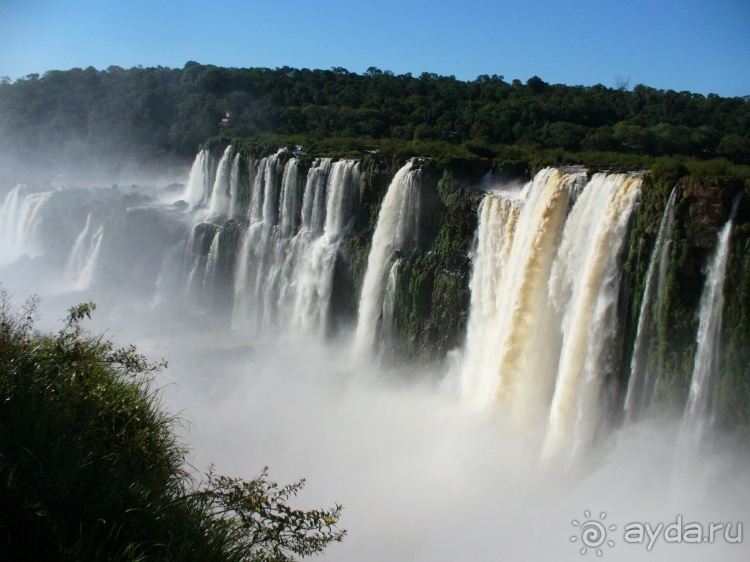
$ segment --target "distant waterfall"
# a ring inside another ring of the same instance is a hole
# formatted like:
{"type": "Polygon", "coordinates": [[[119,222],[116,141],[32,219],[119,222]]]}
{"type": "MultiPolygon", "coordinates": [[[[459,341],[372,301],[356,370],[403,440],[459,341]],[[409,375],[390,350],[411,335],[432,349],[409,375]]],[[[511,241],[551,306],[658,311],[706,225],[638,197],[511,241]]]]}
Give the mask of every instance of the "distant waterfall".
{"type": "Polygon", "coordinates": [[[359,207],[359,188],[360,178],[359,163],[349,160],[332,163],[328,158],[317,162],[310,171],[305,188],[302,211],[302,226],[294,241],[294,257],[293,280],[289,288],[289,297],[293,300],[292,325],[304,331],[322,330],[326,328],[333,285],[333,276],[340,243],[354,228],[359,207]],[[305,204],[311,200],[310,211],[306,219],[305,204]]]}
{"type": "Polygon", "coordinates": [[[712,392],[719,365],[719,347],[721,332],[724,284],[734,217],[740,199],[739,195],[735,201],[731,217],[719,232],[717,248],[710,264],[700,304],[699,328],[697,334],[697,347],[689,395],[682,422],[682,439],[690,446],[697,446],[711,422],[709,412],[712,392]]]}
{"type": "Polygon", "coordinates": [[[191,168],[186,186],[183,195],[183,199],[188,202],[191,208],[198,204],[209,196],[208,182],[210,177],[209,169],[210,163],[210,155],[208,150],[204,149],[199,152],[191,168]]]}
{"type": "Polygon", "coordinates": [[[661,312],[672,238],[677,188],[675,186],[670,195],[661,220],[656,240],[647,271],[644,292],[641,304],[627,392],[624,406],[626,422],[632,421],[646,406],[653,390],[655,375],[649,371],[648,362],[655,333],[654,329],[661,312]]]}
{"type": "Polygon", "coordinates": [[[84,290],[89,288],[93,282],[96,264],[100,251],[103,234],[103,224],[96,229],[92,225],[92,213],[89,212],[83,229],[77,237],[75,241],[66,265],[65,276],[73,283],[72,287],[76,290],[84,290]]]}
{"type": "Polygon", "coordinates": [[[545,169],[519,192],[495,192],[487,195],[481,206],[471,286],[471,307],[461,375],[463,393],[473,402],[481,405],[498,404],[515,425],[546,431],[542,456],[549,461],[563,457],[592,438],[598,415],[597,400],[602,379],[608,368],[606,349],[615,336],[615,311],[619,285],[617,263],[641,181],[634,176],[597,174],[587,183],[585,173],[545,169]]]}
{"type": "Polygon", "coordinates": [[[234,218],[236,216],[239,203],[240,177],[240,155],[238,152],[233,158],[230,171],[229,184],[229,198],[228,219],[234,218]]]}
{"type": "Polygon", "coordinates": [[[289,158],[279,174],[281,152],[273,156],[262,159],[254,170],[247,226],[243,234],[234,274],[234,304],[232,322],[234,328],[262,332],[285,326],[309,332],[320,332],[326,329],[335,265],[341,239],[353,230],[359,206],[359,163],[352,160],[319,159],[313,163],[306,176],[301,175],[297,159],[289,158]]]}
{"type": "Polygon", "coordinates": [[[18,185],[7,195],[0,211],[0,265],[11,263],[23,255],[29,255],[33,256],[38,253],[36,237],[36,230],[38,226],[38,214],[47,199],[51,196],[51,192],[25,194],[26,186],[18,185]]]}
{"type": "Polygon", "coordinates": [[[399,170],[393,179],[383,200],[373,238],[360,298],[358,321],[355,337],[355,353],[360,356],[364,356],[372,350],[376,340],[379,321],[382,315],[384,291],[393,256],[396,251],[406,251],[416,249],[419,223],[420,180],[421,176],[419,170],[413,170],[413,162],[409,162],[399,170]]]}
{"type": "Polygon", "coordinates": [[[74,243],[66,268],[66,277],[70,278],[77,277],[84,265],[90,244],[91,240],[90,236],[91,220],[92,215],[89,211],[85,224],[82,230],[77,237],[74,243]]]}
{"type": "Polygon", "coordinates": [[[203,296],[204,282],[211,249],[214,245],[219,233],[219,228],[210,223],[198,223],[192,228],[185,244],[182,268],[186,275],[186,281],[185,285],[187,293],[194,296],[203,296]]]}
{"type": "MultiPolygon", "coordinates": [[[[279,170],[281,153],[262,159],[254,179],[249,224],[244,233],[236,266],[234,286],[235,290],[234,309],[232,322],[233,327],[261,331],[268,328],[268,321],[272,315],[270,308],[275,308],[275,303],[271,302],[268,284],[272,282],[279,248],[278,239],[274,234],[278,212],[277,203],[280,179],[279,170]]],[[[288,162],[286,166],[295,166],[297,162],[293,159],[288,162]]]]}
{"type": "Polygon", "coordinates": [[[104,228],[102,224],[96,231],[91,238],[90,243],[79,274],[74,286],[75,290],[85,290],[91,287],[95,278],[96,266],[101,252],[101,248],[104,232],[104,228]]]}
{"type": "Polygon", "coordinates": [[[401,263],[400,259],[394,261],[389,271],[383,299],[381,336],[381,340],[386,341],[395,335],[395,323],[396,299],[398,280],[398,270],[401,263]]]}
{"type": "Polygon", "coordinates": [[[219,217],[227,217],[231,205],[230,181],[231,177],[232,161],[231,157],[232,151],[232,147],[230,144],[225,150],[219,162],[214,182],[211,191],[208,207],[209,218],[216,220],[219,217]]]}

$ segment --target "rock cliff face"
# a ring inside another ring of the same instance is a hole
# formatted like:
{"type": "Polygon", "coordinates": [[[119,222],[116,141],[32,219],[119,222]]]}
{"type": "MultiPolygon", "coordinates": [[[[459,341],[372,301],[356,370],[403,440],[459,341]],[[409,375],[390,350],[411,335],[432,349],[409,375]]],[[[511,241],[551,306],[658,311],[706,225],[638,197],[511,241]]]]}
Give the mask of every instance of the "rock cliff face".
{"type": "Polygon", "coordinates": [[[742,181],[737,179],[729,179],[700,182],[684,177],[681,182],[682,190],[682,198],[688,203],[689,231],[689,238],[698,248],[709,249],[715,245],[716,235],[730,215],[734,199],[745,187],[742,181]]]}

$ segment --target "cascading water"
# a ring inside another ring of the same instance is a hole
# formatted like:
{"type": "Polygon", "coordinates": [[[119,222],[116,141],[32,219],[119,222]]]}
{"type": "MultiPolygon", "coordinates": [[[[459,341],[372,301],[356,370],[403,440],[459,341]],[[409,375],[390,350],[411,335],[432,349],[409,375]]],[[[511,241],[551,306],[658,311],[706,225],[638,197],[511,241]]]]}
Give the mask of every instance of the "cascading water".
{"type": "Polygon", "coordinates": [[[104,234],[104,228],[102,224],[96,231],[91,238],[90,245],[84,261],[81,268],[80,273],[74,287],[77,290],[82,291],[90,288],[95,278],[96,267],[101,251],[101,247],[104,234]]]}
{"type": "MultiPolygon", "coordinates": [[[[277,238],[274,234],[278,212],[277,201],[281,178],[278,172],[282,151],[274,155],[261,160],[254,182],[249,225],[244,233],[235,275],[235,295],[232,325],[236,328],[250,329],[257,332],[267,331],[275,304],[270,297],[267,287],[272,280],[273,269],[277,262],[275,251],[277,238]]],[[[286,167],[296,166],[296,160],[290,159],[286,167]]]]}
{"type": "Polygon", "coordinates": [[[85,224],[83,229],[77,237],[74,243],[66,268],[66,277],[70,279],[77,278],[84,265],[91,241],[90,235],[91,219],[92,214],[88,213],[85,224]]]}
{"type": "Polygon", "coordinates": [[[37,246],[36,233],[39,212],[53,192],[48,192],[25,194],[26,186],[18,185],[6,196],[3,206],[0,210],[0,265],[11,263],[23,255],[33,256],[39,253],[37,246]]]}
{"type": "Polygon", "coordinates": [[[382,311],[382,317],[381,340],[386,341],[394,336],[395,330],[396,297],[398,280],[398,270],[401,260],[394,261],[389,272],[385,289],[382,311]]]}
{"type": "Polygon", "coordinates": [[[629,226],[630,216],[639,193],[641,180],[635,176],[595,174],[582,192],[568,217],[550,282],[550,296],[554,306],[562,313],[562,347],[543,454],[545,461],[572,455],[590,444],[599,421],[599,391],[605,374],[614,367],[608,363],[607,350],[611,347],[616,331],[616,308],[619,285],[618,257],[629,226]]]}
{"type": "Polygon", "coordinates": [[[209,171],[210,161],[210,156],[209,151],[204,149],[199,152],[191,168],[188,179],[182,198],[188,203],[190,208],[194,207],[209,196],[209,188],[208,183],[210,175],[209,171]]]}
{"type": "Polygon", "coordinates": [[[99,256],[103,234],[103,224],[95,229],[92,225],[92,213],[89,212],[83,229],[75,241],[66,266],[65,277],[72,282],[73,289],[81,291],[89,288],[93,282],[97,260],[99,256]]]}
{"type": "Polygon", "coordinates": [[[634,421],[641,411],[648,406],[648,401],[653,391],[655,377],[649,371],[648,362],[652,347],[655,325],[662,311],[663,303],[663,296],[672,238],[677,188],[675,186],[670,195],[661,220],[656,240],[647,271],[643,298],[640,309],[629,380],[624,409],[626,422],[634,421]]]}
{"type": "Polygon", "coordinates": [[[235,295],[232,325],[236,328],[264,332],[279,326],[298,328],[307,332],[320,332],[326,329],[335,265],[341,239],[350,233],[355,221],[359,203],[359,163],[351,160],[333,161],[329,159],[316,160],[304,178],[300,173],[298,159],[292,158],[287,161],[280,179],[278,172],[282,153],[260,160],[255,177],[249,211],[249,223],[243,235],[234,278],[235,295]]]}
{"type": "Polygon", "coordinates": [[[681,438],[684,444],[690,449],[697,447],[711,423],[710,407],[713,384],[719,368],[719,345],[720,341],[723,303],[723,290],[734,218],[741,195],[735,199],[731,217],[719,232],[717,248],[709,266],[707,277],[701,300],[696,353],[688,400],[682,421],[681,438]]]}
{"type": "Polygon", "coordinates": [[[233,159],[230,172],[229,187],[229,199],[228,219],[231,219],[235,217],[237,213],[240,184],[240,154],[236,153],[233,159]]]}
{"type": "Polygon", "coordinates": [[[231,191],[232,147],[230,144],[225,150],[218,164],[216,175],[211,191],[208,209],[208,216],[209,220],[217,220],[221,217],[227,217],[231,204],[231,191]]]}
{"type": "Polygon", "coordinates": [[[333,286],[334,269],[341,241],[353,230],[359,205],[359,194],[360,172],[357,161],[347,160],[331,163],[330,158],[317,162],[308,175],[303,200],[301,229],[293,242],[294,269],[288,297],[293,303],[291,325],[307,332],[326,329],[333,286]]]}
{"type": "Polygon", "coordinates": [[[473,402],[481,405],[498,404],[516,425],[544,431],[543,420],[547,419],[543,455],[546,460],[558,459],[589,440],[597,419],[596,401],[601,381],[608,368],[606,350],[614,336],[614,313],[618,291],[617,261],[641,181],[632,176],[596,174],[585,186],[585,172],[542,171],[519,193],[488,193],[481,207],[471,286],[472,302],[461,376],[463,393],[473,402]]]}
{"type": "Polygon", "coordinates": [[[499,401],[517,424],[524,425],[542,419],[547,411],[538,404],[548,404],[554,381],[551,377],[559,351],[561,337],[549,328],[555,325],[554,312],[548,302],[547,285],[564,221],[575,186],[584,177],[582,173],[562,175],[558,170],[548,169],[535,177],[520,194],[499,193],[488,195],[483,206],[474,275],[472,279],[472,305],[463,378],[464,393],[473,403],[484,404],[499,401]]]}
{"type": "Polygon", "coordinates": [[[382,316],[383,300],[388,273],[391,268],[391,262],[396,251],[408,251],[416,249],[419,224],[420,181],[421,173],[413,168],[414,162],[409,162],[399,170],[392,180],[383,201],[374,233],[361,293],[357,326],[354,345],[355,355],[363,357],[370,353],[375,345],[379,322],[382,316]]]}

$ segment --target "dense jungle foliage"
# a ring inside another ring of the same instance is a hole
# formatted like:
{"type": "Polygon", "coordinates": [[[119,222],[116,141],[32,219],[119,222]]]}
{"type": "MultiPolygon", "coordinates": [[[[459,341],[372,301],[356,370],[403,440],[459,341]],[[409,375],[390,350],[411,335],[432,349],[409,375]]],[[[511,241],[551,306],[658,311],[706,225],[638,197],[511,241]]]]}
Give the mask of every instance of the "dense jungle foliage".
{"type": "Polygon", "coordinates": [[[115,348],[111,341],[86,331],[81,324],[94,308],[91,302],[72,308],[65,324],[56,334],[34,329],[37,300],[31,299],[21,308],[16,308],[0,286],[0,559],[21,562],[144,561],[148,560],[218,562],[263,561],[283,562],[321,552],[330,542],[341,541],[346,532],[336,527],[342,507],[307,511],[295,509],[287,503],[303,488],[304,480],[283,487],[270,480],[266,469],[250,481],[222,476],[210,472],[199,480],[185,461],[187,450],[174,433],[179,420],[164,411],[152,374],[165,365],[150,363],[132,347],[115,348]]]}
{"type": "Polygon", "coordinates": [[[428,152],[457,150],[484,157],[508,160],[540,149],[590,154],[577,160],[595,160],[599,152],[650,156],[679,155],[696,159],[724,158],[731,162],[750,164],[750,105],[745,99],[658,90],[639,84],[630,90],[624,83],[617,88],[552,85],[535,76],[525,81],[506,82],[503,76],[484,75],[467,82],[430,73],[398,75],[372,67],[361,75],[339,68],[316,70],[288,68],[225,68],[188,62],[184,68],[76,69],[33,74],[12,82],[5,77],[0,84],[0,128],[5,149],[61,150],[71,157],[117,154],[142,159],[175,156],[191,159],[205,140],[220,133],[232,137],[282,136],[309,147],[326,139],[336,139],[335,146],[356,150],[378,149],[387,152],[411,142],[423,143],[428,152]]]}

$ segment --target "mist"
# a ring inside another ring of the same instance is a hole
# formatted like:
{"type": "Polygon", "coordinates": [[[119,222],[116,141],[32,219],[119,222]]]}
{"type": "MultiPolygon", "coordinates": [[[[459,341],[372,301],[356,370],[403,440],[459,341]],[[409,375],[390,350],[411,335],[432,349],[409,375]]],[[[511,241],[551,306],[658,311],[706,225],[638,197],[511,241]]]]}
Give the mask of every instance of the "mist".
{"type": "MultiPolygon", "coordinates": [[[[35,252],[0,260],[0,282],[19,301],[32,292],[42,296],[40,327],[56,327],[69,306],[92,299],[99,306],[89,326],[121,344],[133,343],[154,362],[165,358],[170,366],[157,376],[165,407],[181,417],[180,435],[193,452],[188,460],[198,478],[213,464],[218,473],[249,478],[269,465],[271,477],[282,485],[304,477],[307,485],[293,505],[306,508],[345,506],[340,525],[349,531],[342,544],[332,545],[320,559],[333,561],[582,560],[580,525],[590,519],[617,526],[600,547],[606,560],[748,560],[750,543],[743,534],[741,544],[728,544],[721,530],[712,544],[669,543],[660,535],[651,546],[624,541],[624,526],[634,523],[669,526],[681,516],[684,523],[732,523],[732,538],[750,507],[749,453],[729,436],[715,435],[693,450],[686,450],[679,441],[680,413],[651,413],[636,423],[613,429],[570,463],[542,463],[545,435],[533,425],[519,430],[502,407],[487,407],[465,398],[460,367],[466,349],[456,348],[444,361],[425,367],[381,361],[378,354],[354,354],[354,326],[344,326],[326,338],[280,327],[261,333],[215,319],[209,304],[198,302],[167,274],[175,273],[190,230],[190,214],[173,204],[181,199],[180,189],[166,187],[175,179],[188,184],[184,168],[181,175],[146,179],[147,188],[105,188],[57,190],[52,194],[71,205],[65,213],[44,215],[38,226],[35,252]],[[90,213],[88,255],[94,255],[94,223],[104,224],[102,239],[101,261],[89,284],[80,284],[81,274],[65,277],[72,249],[84,235],[90,213]],[[111,209],[119,209],[135,224],[112,222],[111,209]],[[56,253],[50,250],[53,240],[60,244],[56,253]]],[[[596,548],[588,548],[586,556],[597,557],[596,548]]]]}

